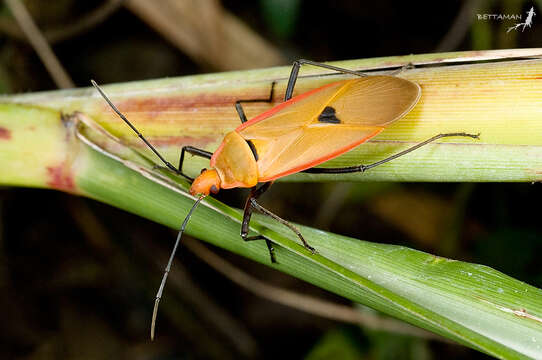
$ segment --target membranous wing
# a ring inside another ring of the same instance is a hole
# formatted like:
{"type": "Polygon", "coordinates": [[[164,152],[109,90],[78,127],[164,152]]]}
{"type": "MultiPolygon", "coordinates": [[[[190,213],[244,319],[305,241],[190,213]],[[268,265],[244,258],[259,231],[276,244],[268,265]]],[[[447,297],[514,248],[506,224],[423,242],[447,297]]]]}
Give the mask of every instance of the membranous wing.
{"type": "Polygon", "coordinates": [[[419,85],[407,80],[391,76],[369,76],[357,79],[342,81],[330,84],[298,96],[243,124],[236,130],[244,139],[251,140],[255,147],[258,157],[257,161],[260,181],[268,181],[318,165],[351,149],[378,134],[384,127],[407,114],[416,105],[421,93],[419,85]]]}

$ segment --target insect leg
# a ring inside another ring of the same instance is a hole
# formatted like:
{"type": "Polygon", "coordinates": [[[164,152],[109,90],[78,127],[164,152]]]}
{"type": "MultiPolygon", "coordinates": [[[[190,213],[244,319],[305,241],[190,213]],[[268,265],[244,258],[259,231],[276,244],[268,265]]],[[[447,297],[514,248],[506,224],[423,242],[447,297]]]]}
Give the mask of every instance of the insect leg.
{"type": "MultiPolygon", "coordinates": [[[[246,202],[241,230],[241,237],[246,241],[261,239],[265,239],[267,243],[270,240],[261,235],[250,237],[248,237],[249,226],[252,213],[255,210],[274,219],[275,220],[291,229],[299,238],[302,242],[305,248],[309,250],[313,253],[317,253],[315,249],[307,243],[301,233],[296,227],[260,205],[257,203],[256,199],[268,189],[271,184],[270,182],[265,184],[258,188],[253,188],[246,202]]],[[[275,262],[274,256],[270,248],[270,253],[272,262],[275,262]]],[[[268,247],[269,249],[269,242],[268,247]]]]}
{"type": "Polygon", "coordinates": [[[260,188],[254,187],[250,190],[250,194],[246,201],[241,229],[241,236],[244,241],[265,240],[269,251],[270,257],[272,263],[276,263],[273,246],[271,241],[263,235],[249,236],[248,237],[250,220],[252,215],[253,210],[251,204],[251,200],[259,197],[271,186],[272,182],[268,182],[263,184],[260,188]]]}
{"type": "Polygon", "coordinates": [[[455,137],[453,136],[469,137],[475,139],[479,139],[479,134],[471,134],[460,132],[462,133],[450,133],[440,134],[433,136],[433,137],[389,157],[371,164],[337,168],[312,168],[304,170],[301,172],[310,173],[319,173],[336,174],[345,173],[364,172],[370,169],[388,162],[407,154],[413,151],[438,139],[446,137],[455,137]]]}
{"type": "Polygon", "coordinates": [[[245,123],[247,120],[244,110],[241,104],[241,103],[262,102],[266,102],[271,103],[273,99],[275,85],[277,81],[273,81],[271,86],[271,90],[268,98],[264,99],[258,99],[240,100],[236,101],[235,106],[242,123],[245,123]]]}
{"type": "Polygon", "coordinates": [[[181,150],[179,164],[178,168],[171,169],[171,168],[158,165],[153,166],[154,169],[160,169],[172,172],[183,177],[192,182],[195,179],[187,175],[182,171],[182,167],[184,162],[185,151],[195,156],[198,156],[210,159],[212,157],[212,153],[192,146],[183,146],[181,150]]]}
{"type": "Polygon", "coordinates": [[[358,76],[367,76],[366,74],[347,69],[342,68],[326,64],[304,59],[299,59],[294,62],[292,68],[289,78],[284,100],[285,101],[290,100],[292,97],[295,84],[298,77],[299,70],[302,64],[307,64],[328,69],[343,73],[350,74],[358,76]]]}
{"type": "Polygon", "coordinates": [[[179,165],[175,172],[180,175],[191,181],[195,180],[183,173],[182,168],[184,161],[185,152],[187,152],[195,156],[198,156],[206,158],[211,159],[212,155],[212,153],[192,146],[183,146],[181,152],[179,161],[179,165]]]}
{"type": "Polygon", "coordinates": [[[312,252],[314,255],[316,252],[316,250],[306,242],[300,231],[293,225],[287,221],[281,218],[275,214],[258,204],[255,199],[250,199],[250,206],[261,213],[270,217],[291,229],[299,238],[302,242],[305,248],[312,252]]]}

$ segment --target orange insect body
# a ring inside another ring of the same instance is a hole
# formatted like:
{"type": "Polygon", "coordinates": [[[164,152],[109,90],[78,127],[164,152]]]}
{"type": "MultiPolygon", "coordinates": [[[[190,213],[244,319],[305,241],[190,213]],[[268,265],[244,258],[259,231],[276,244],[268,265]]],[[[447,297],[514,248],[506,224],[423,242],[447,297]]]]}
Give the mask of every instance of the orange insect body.
{"type": "Polygon", "coordinates": [[[214,153],[210,162],[211,169],[204,171],[193,183],[190,190],[191,194],[203,194],[216,193],[220,188],[253,187],[259,182],[266,182],[313,167],[348,151],[378,134],[388,125],[407,114],[416,104],[421,94],[420,86],[402,78],[381,75],[331,83],[300,95],[278,105],[241,125],[233,131],[227,134],[219,147],[214,153]],[[248,140],[252,143],[253,149],[249,146],[248,140]]]}
{"type": "MultiPolygon", "coordinates": [[[[181,151],[178,169],[169,163],[144,137],[113,104],[94,81],[92,83],[112,108],[170,170],[191,180],[192,179],[181,171],[185,152],[210,159],[211,169],[205,170],[194,180],[190,189],[191,194],[201,194],[188,213],[181,226],[156,296],[151,326],[151,339],[153,338],[158,306],[175,253],[190,216],[201,201],[210,193],[216,193],[222,188],[248,187],[252,188],[245,204],[240,236],[246,241],[263,239],[268,248],[272,263],[276,263],[273,246],[270,239],[261,234],[249,237],[251,216],[255,209],[290,228],[302,242],[305,248],[314,254],[316,250],[304,238],[296,227],[259,205],[256,199],[266,191],[275,179],[301,171],[316,173],[343,173],[362,172],[395,159],[443,137],[461,136],[478,139],[479,135],[460,132],[440,134],[382,160],[370,164],[336,168],[309,169],[350,150],[378,134],[388,125],[406,115],[417,103],[421,95],[421,87],[415,83],[395,76],[368,76],[357,72],[307,60],[297,60],[292,68],[285,94],[286,101],[248,121],[239,100],[235,105],[242,122],[240,126],[226,135],[218,149],[212,154],[207,151],[190,146],[184,146],[181,151]],[[335,82],[291,98],[301,64],[309,64],[344,73],[361,76],[355,79],[335,82]],[[261,186],[255,186],[260,182],[264,182],[261,186]]],[[[245,102],[271,101],[273,90],[269,100],[244,100],[245,102]]]]}

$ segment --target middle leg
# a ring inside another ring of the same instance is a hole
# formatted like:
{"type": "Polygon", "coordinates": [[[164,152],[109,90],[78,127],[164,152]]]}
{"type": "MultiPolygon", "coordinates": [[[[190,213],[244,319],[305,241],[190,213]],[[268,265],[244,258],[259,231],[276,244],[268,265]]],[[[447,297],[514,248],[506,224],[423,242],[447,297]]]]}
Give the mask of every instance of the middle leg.
{"type": "Polygon", "coordinates": [[[253,211],[255,210],[274,219],[275,220],[291,229],[299,238],[303,244],[305,248],[315,254],[316,250],[311,246],[306,241],[299,230],[293,225],[287,221],[281,218],[277,215],[266,209],[257,203],[256,199],[264,193],[269,188],[272,183],[268,182],[259,187],[260,188],[255,187],[251,189],[251,192],[245,204],[244,213],[241,230],[241,237],[246,241],[256,240],[261,239],[266,240],[267,245],[270,252],[271,260],[272,262],[276,262],[272,246],[269,239],[262,235],[258,235],[249,237],[248,235],[250,222],[253,211]]]}
{"type": "Polygon", "coordinates": [[[271,103],[273,99],[274,93],[274,89],[277,81],[273,81],[271,86],[271,90],[268,98],[262,99],[237,100],[235,104],[235,107],[242,123],[244,123],[248,120],[241,104],[242,103],[264,102],[271,103]]]}
{"type": "Polygon", "coordinates": [[[271,186],[271,182],[264,183],[259,189],[257,186],[251,188],[249,196],[245,204],[243,217],[240,235],[244,241],[265,240],[269,252],[270,258],[272,263],[276,263],[276,259],[274,253],[274,249],[272,243],[269,239],[262,235],[248,236],[249,231],[249,227],[252,214],[251,199],[253,198],[257,198],[263,194],[271,186]]]}

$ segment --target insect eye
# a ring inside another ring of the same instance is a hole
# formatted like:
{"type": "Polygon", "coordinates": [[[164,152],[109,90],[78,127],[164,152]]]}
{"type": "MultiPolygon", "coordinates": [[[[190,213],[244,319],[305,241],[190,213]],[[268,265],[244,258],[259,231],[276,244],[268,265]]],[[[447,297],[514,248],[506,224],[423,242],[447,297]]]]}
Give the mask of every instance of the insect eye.
{"type": "Polygon", "coordinates": [[[200,173],[201,174],[207,170],[206,168],[203,168],[200,173]]]}
{"type": "Polygon", "coordinates": [[[212,185],[210,189],[211,193],[216,194],[220,191],[219,190],[216,186],[217,185],[212,185]]]}

